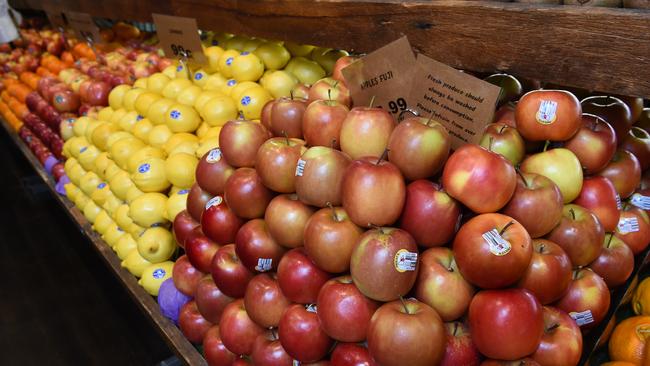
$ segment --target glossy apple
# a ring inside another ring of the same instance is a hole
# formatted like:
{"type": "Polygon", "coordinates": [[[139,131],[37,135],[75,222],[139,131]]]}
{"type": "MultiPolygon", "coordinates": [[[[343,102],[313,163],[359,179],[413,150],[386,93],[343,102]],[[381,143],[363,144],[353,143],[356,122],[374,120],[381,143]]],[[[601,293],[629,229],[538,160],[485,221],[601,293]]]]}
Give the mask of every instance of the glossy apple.
{"type": "Polygon", "coordinates": [[[471,303],[468,317],[474,343],[482,354],[488,357],[505,360],[513,360],[524,357],[534,352],[538,347],[542,338],[544,327],[542,306],[532,293],[523,289],[507,289],[503,290],[485,290],[476,294],[471,303]]]}
{"type": "Polygon", "coordinates": [[[634,255],[641,253],[650,243],[650,219],[647,213],[644,211],[629,204],[621,213],[620,220],[614,235],[624,241],[632,251],[634,255]]]}
{"type": "Polygon", "coordinates": [[[309,90],[308,97],[308,101],[310,104],[318,100],[329,100],[336,101],[348,108],[351,104],[350,92],[345,84],[331,77],[327,77],[322,79],[321,79],[314,83],[309,90]]]}
{"type": "Polygon", "coordinates": [[[274,191],[282,193],[291,193],[295,191],[295,186],[296,166],[301,155],[307,150],[304,145],[304,141],[296,138],[276,137],[268,140],[261,145],[257,153],[256,162],[256,170],[262,181],[265,186],[274,191]]]}
{"type": "Polygon", "coordinates": [[[451,321],[460,318],[467,310],[475,291],[472,285],[463,278],[459,271],[453,253],[450,249],[443,247],[431,248],[423,252],[420,258],[421,266],[415,286],[415,295],[417,299],[430,306],[439,314],[443,321],[451,321]]]}
{"type": "Polygon", "coordinates": [[[445,323],[445,327],[447,336],[447,341],[444,355],[440,365],[443,366],[455,366],[459,365],[470,366],[478,366],[480,363],[481,357],[478,350],[472,341],[470,329],[465,323],[458,321],[445,323]]]}
{"type": "Polygon", "coordinates": [[[218,286],[219,290],[227,296],[238,298],[244,296],[247,285],[253,277],[253,273],[245,267],[236,252],[234,244],[229,244],[222,247],[216,252],[211,265],[211,272],[214,283],[218,286]]]}
{"type": "Polygon", "coordinates": [[[517,129],[522,136],[527,140],[536,141],[564,141],[569,139],[580,129],[582,109],[579,101],[572,93],[562,90],[535,90],[525,94],[518,102],[515,110],[515,114],[517,129]]]}
{"type": "Polygon", "coordinates": [[[479,366],[542,366],[536,361],[535,361],[529,357],[524,357],[526,358],[522,358],[515,360],[511,361],[501,360],[487,359],[482,362],[479,366]]]}
{"type": "Polygon", "coordinates": [[[314,209],[301,202],[296,194],[286,194],[277,196],[269,203],[264,218],[268,226],[268,229],[272,236],[278,244],[290,248],[298,247],[303,245],[303,235],[306,224],[313,213],[314,209]]]}
{"type": "Polygon", "coordinates": [[[338,59],[335,64],[332,73],[332,77],[336,80],[338,80],[345,83],[345,79],[341,71],[344,68],[350,64],[357,60],[358,59],[352,56],[343,56],[338,59]]]}
{"type": "Polygon", "coordinates": [[[446,344],[446,334],[444,325],[437,312],[427,305],[416,300],[409,299],[389,302],[381,306],[372,317],[368,331],[368,348],[372,357],[380,364],[386,366],[399,366],[403,365],[420,366],[435,365],[439,363],[444,355],[446,344]]]}
{"type": "Polygon", "coordinates": [[[578,159],[570,150],[563,148],[557,148],[538,153],[530,156],[523,161],[520,167],[521,171],[527,173],[535,173],[545,176],[554,182],[560,190],[565,204],[570,202],[577,198],[582,188],[583,178],[583,173],[582,168],[578,159]]]}
{"type": "Polygon", "coordinates": [[[303,117],[308,103],[304,99],[291,97],[292,98],[282,98],[275,101],[271,107],[270,118],[270,130],[274,136],[286,136],[290,138],[296,138],[300,139],[303,137],[302,126],[303,117]]]}
{"type": "Polygon", "coordinates": [[[273,197],[273,193],[265,186],[256,170],[251,168],[239,168],[227,179],[224,191],[224,197],[229,207],[237,216],[247,219],[251,219],[263,217],[266,208],[273,197]]]}
{"type": "Polygon", "coordinates": [[[566,293],[555,305],[559,309],[569,314],[575,319],[578,313],[583,320],[579,325],[584,328],[590,328],[601,322],[604,318],[610,306],[610,292],[604,280],[597,274],[588,268],[583,268],[574,270],[573,279],[566,293]]]}
{"type": "Polygon", "coordinates": [[[291,301],[296,303],[305,304],[315,303],[319,292],[322,286],[331,278],[330,274],[317,267],[309,258],[306,254],[303,248],[295,248],[284,254],[278,266],[277,272],[278,282],[283,294],[291,301]]]}
{"type": "Polygon", "coordinates": [[[502,156],[476,145],[467,144],[460,147],[450,156],[443,170],[442,181],[443,187],[448,194],[462,203],[476,213],[494,212],[505,206],[514,193],[516,186],[516,173],[514,167],[502,156]]]}
{"type": "Polygon", "coordinates": [[[184,246],[186,254],[191,264],[203,273],[209,273],[211,268],[212,260],[219,247],[219,245],[208,238],[201,232],[197,232],[198,227],[187,239],[184,246]]]}
{"type": "Polygon", "coordinates": [[[580,329],[569,315],[557,308],[545,306],[543,309],[544,325],[544,334],[537,350],[530,357],[542,365],[559,365],[574,366],[578,365],[582,352],[582,347],[583,341],[580,329]]]}
{"type": "Polygon", "coordinates": [[[352,252],[355,245],[363,230],[351,221],[343,208],[339,207],[333,207],[329,208],[324,208],[318,211],[311,216],[305,226],[304,233],[304,247],[307,254],[318,267],[330,273],[340,273],[349,271],[352,252]]]}
{"type": "Polygon", "coordinates": [[[340,149],[340,134],[342,125],[349,111],[348,107],[335,100],[316,100],[309,104],[304,113],[302,123],[302,130],[304,139],[309,146],[323,146],[330,147],[334,149],[340,149]]]}
{"type": "Polygon", "coordinates": [[[287,309],[282,316],[278,329],[281,344],[290,356],[299,361],[304,363],[315,362],[320,360],[328,353],[334,341],[320,328],[316,307],[310,306],[307,309],[304,305],[294,304],[287,309]]]}
{"type": "Polygon", "coordinates": [[[641,169],[638,159],[629,151],[618,149],[612,159],[605,168],[597,173],[598,175],[606,177],[613,183],[616,190],[621,198],[627,198],[632,194],[640,182],[641,176],[641,169]]]}
{"type": "Polygon", "coordinates": [[[532,255],[532,248],[531,239],[524,227],[511,217],[500,214],[482,214],[471,219],[462,226],[456,236],[453,243],[453,249],[458,267],[464,278],[478,287],[490,289],[504,287],[515,283],[524,275],[529,265],[532,255]]]}
{"type": "Polygon", "coordinates": [[[202,230],[206,236],[218,244],[223,245],[234,242],[235,237],[240,227],[243,225],[244,221],[233,212],[225,201],[222,196],[216,196],[206,203],[206,208],[201,217],[201,224],[202,230]]]}
{"type": "Polygon", "coordinates": [[[634,255],[629,247],[620,239],[611,233],[606,233],[603,245],[602,253],[588,266],[603,279],[609,288],[614,288],[625,283],[632,273],[634,269],[634,255]]]}
{"type": "Polygon", "coordinates": [[[597,217],[589,210],[578,205],[570,204],[563,207],[563,216],[558,226],[551,231],[547,237],[547,239],[559,245],[566,252],[570,259],[573,267],[586,266],[598,257],[601,253],[605,232],[597,217]]]}
{"type": "Polygon", "coordinates": [[[202,316],[213,324],[218,324],[224,309],[228,304],[234,300],[233,298],[226,295],[217,287],[210,275],[206,275],[198,283],[194,297],[198,309],[202,316]]]}
{"type": "Polygon", "coordinates": [[[389,227],[381,227],[369,230],[362,234],[353,250],[350,265],[350,272],[355,284],[364,295],[372,299],[380,301],[391,301],[408,293],[415,283],[419,267],[417,246],[412,236],[403,230],[389,227]]]}
{"type": "Polygon", "coordinates": [[[342,343],[337,343],[332,352],[330,357],[332,365],[341,366],[378,366],[376,362],[372,358],[368,350],[364,345],[357,343],[342,343]]]}
{"type": "Polygon", "coordinates": [[[619,221],[620,211],[617,201],[617,193],[613,184],[608,179],[601,176],[588,177],[584,180],[582,189],[579,196],[575,199],[573,203],[588,209],[594,213],[606,232],[611,232],[615,230],[619,221]]]}
{"type": "Polygon", "coordinates": [[[350,158],[344,153],[329,147],[319,146],[313,146],[303,153],[298,162],[300,165],[295,168],[295,189],[297,194],[301,201],[307,204],[319,207],[326,207],[328,203],[334,206],[341,205],[342,199],[342,184],[344,172],[350,163],[350,158]]]}
{"type": "Polygon", "coordinates": [[[196,305],[195,301],[192,300],[183,305],[180,311],[178,321],[179,326],[183,334],[191,342],[197,344],[201,344],[206,334],[213,325],[200,314],[196,305]]]}
{"type": "Polygon", "coordinates": [[[362,227],[373,225],[379,226],[392,224],[399,218],[405,201],[405,188],[404,179],[397,167],[393,164],[381,158],[365,157],[354,161],[347,167],[343,177],[342,188],[342,203],[352,222],[362,227]]]}
{"type": "Polygon", "coordinates": [[[221,151],[218,147],[205,153],[199,162],[196,169],[196,182],[201,188],[212,195],[222,195],[224,191],[226,181],[228,178],[235,170],[232,166],[230,166],[222,156],[221,151]]]}
{"type": "Polygon", "coordinates": [[[236,236],[235,243],[236,253],[245,267],[252,271],[264,272],[277,269],[280,260],[286,250],[275,241],[268,230],[268,226],[264,220],[260,219],[255,219],[248,222],[242,226],[236,236]]]}
{"type": "Polygon", "coordinates": [[[218,325],[213,325],[207,332],[203,341],[203,353],[205,358],[209,365],[221,366],[222,365],[232,365],[235,360],[236,360],[237,356],[225,347],[221,338],[218,325]]]}
{"type": "Polygon", "coordinates": [[[501,213],[510,216],[519,222],[527,230],[531,237],[535,238],[543,236],[552,230],[560,221],[562,216],[563,200],[561,192],[554,182],[544,176],[533,173],[520,173],[517,178],[517,186],[514,195],[508,203],[501,211],[501,213]]]}
{"type": "Polygon", "coordinates": [[[402,121],[393,131],[388,142],[388,160],[397,166],[407,180],[414,180],[426,178],[433,176],[441,170],[449,154],[451,140],[445,126],[431,118],[412,117],[402,121]]]}
{"type": "Polygon", "coordinates": [[[234,167],[254,167],[258,148],[270,137],[270,133],[262,124],[246,120],[233,120],[226,123],[221,130],[219,136],[219,146],[222,154],[228,164],[234,167]]]}
{"type": "Polygon", "coordinates": [[[565,143],[564,147],[572,151],[577,157],[584,169],[586,174],[592,174],[601,170],[607,165],[615,153],[617,144],[616,135],[611,125],[598,116],[586,113],[582,115],[582,125],[576,134],[569,140],[565,143]]]}
{"type": "Polygon", "coordinates": [[[363,295],[354,284],[350,276],[342,276],[330,280],[323,285],[317,297],[318,315],[320,322],[321,328],[332,338],[340,342],[360,342],[366,339],[368,327],[372,316],[379,306],[379,304],[363,295]]]}
{"type": "Polygon", "coordinates": [[[517,286],[528,290],[535,295],[542,304],[549,304],[559,299],[565,292],[571,281],[572,266],[569,257],[560,246],[550,241],[543,239],[533,239],[533,254],[529,266],[524,275],[519,281],[517,286]]]}
{"type": "Polygon", "coordinates": [[[596,115],[602,118],[610,124],[614,128],[619,145],[623,140],[633,123],[630,109],[625,103],[618,98],[611,96],[592,96],[586,98],[581,101],[582,109],[584,112],[596,115]]]}
{"type": "Polygon", "coordinates": [[[250,355],[253,350],[253,346],[255,341],[258,336],[264,334],[264,329],[253,322],[247,314],[243,299],[237,299],[226,306],[223,312],[219,325],[221,337],[223,344],[232,352],[239,355],[250,355]]]}
{"type": "Polygon", "coordinates": [[[277,327],[284,311],[288,308],[291,303],[282,292],[279,285],[276,274],[272,272],[270,273],[262,273],[257,275],[248,283],[244,297],[244,301],[248,314],[253,321],[264,328],[277,327]]]}
{"type": "Polygon", "coordinates": [[[186,254],[178,258],[174,264],[172,274],[173,281],[175,286],[179,291],[187,296],[193,297],[200,280],[203,278],[204,274],[194,267],[190,262],[186,254]]]}
{"type": "Polygon", "coordinates": [[[182,248],[184,248],[184,244],[187,237],[189,236],[190,232],[201,224],[194,219],[193,219],[187,210],[183,210],[174,218],[173,225],[173,233],[177,244],[182,248]]]}
{"type": "Polygon", "coordinates": [[[257,337],[254,342],[251,355],[251,359],[254,365],[259,366],[279,366],[284,365],[288,366],[293,364],[293,359],[287,353],[282,346],[278,337],[276,329],[265,330],[267,331],[257,337]]]}
{"type": "Polygon", "coordinates": [[[356,107],[350,110],[342,124],[340,135],[340,140],[341,150],[347,154],[353,159],[358,159],[365,156],[380,157],[387,147],[390,136],[396,125],[395,121],[391,115],[385,110],[380,108],[366,107],[356,107]]]}
{"type": "Polygon", "coordinates": [[[516,165],[520,163],[523,160],[525,152],[525,144],[523,139],[516,129],[503,122],[498,122],[487,125],[479,143],[479,145],[491,151],[499,154],[506,158],[511,164],[516,165]]]}
{"type": "Polygon", "coordinates": [[[650,165],[650,133],[639,127],[635,127],[633,126],[625,137],[621,145],[621,149],[631,152],[638,160],[642,171],[647,170],[650,165]]]}
{"type": "Polygon", "coordinates": [[[202,214],[208,201],[213,197],[209,192],[205,191],[196,183],[195,183],[190,190],[188,194],[187,201],[187,211],[195,221],[200,222],[202,214]]]}

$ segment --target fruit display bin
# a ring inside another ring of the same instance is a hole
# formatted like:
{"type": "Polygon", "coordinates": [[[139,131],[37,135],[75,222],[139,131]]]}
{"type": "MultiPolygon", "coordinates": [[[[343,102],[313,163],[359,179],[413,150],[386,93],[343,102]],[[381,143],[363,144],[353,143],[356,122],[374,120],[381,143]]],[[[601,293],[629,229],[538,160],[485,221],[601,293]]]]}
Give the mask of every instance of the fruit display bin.
{"type": "Polygon", "coordinates": [[[151,22],[151,13],[158,13],[196,18],[200,29],[211,29],[238,34],[346,49],[360,53],[374,50],[404,35],[408,37],[414,49],[450,66],[477,72],[503,72],[556,84],[621,95],[650,97],[650,40],[647,36],[650,26],[650,9],[634,9],[563,5],[550,5],[520,2],[472,1],[424,1],[362,0],[352,1],[330,0],[272,0],[143,0],[139,1],[119,0],[44,1],[40,0],[13,0],[15,8],[43,9],[47,5],[84,12],[96,17],[151,22]]]}
{"type": "Polygon", "coordinates": [[[90,223],[78,209],[66,198],[57,193],[54,180],[45,170],[36,157],[5,120],[1,120],[0,124],[26,158],[49,189],[53,197],[76,225],[112,271],[140,309],[152,323],[174,354],[184,363],[190,365],[208,365],[200,353],[186,338],[177,326],[162,314],[156,299],[147,293],[145,289],[138,284],[137,279],[121,266],[121,261],[110,247],[100,237],[98,233],[93,230],[90,223]]]}

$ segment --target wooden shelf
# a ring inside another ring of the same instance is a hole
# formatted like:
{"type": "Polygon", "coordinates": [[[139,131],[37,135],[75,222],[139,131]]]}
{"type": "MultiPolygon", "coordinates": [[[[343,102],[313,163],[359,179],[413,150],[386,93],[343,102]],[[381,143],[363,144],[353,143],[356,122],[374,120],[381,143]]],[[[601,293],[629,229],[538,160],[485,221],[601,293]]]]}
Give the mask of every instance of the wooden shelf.
{"type": "Polygon", "coordinates": [[[341,48],[361,52],[371,51],[406,34],[415,50],[455,67],[480,72],[502,71],[547,82],[610,93],[650,98],[650,10],[528,4],[482,1],[424,1],[356,0],[237,0],[16,0],[17,5],[41,10],[45,3],[89,13],[93,16],[120,19],[150,21],[153,12],[196,18],[200,27],[204,29],[341,48]]]}
{"type": "Polygon", "coordinates": [[[61,207],[77,225],[80,231],[85,234],[88,240],[112,270],[121,283],[126,289],[134,301],[154,325],[170,348],[183,363],[189,365],[207,365],[206,361],[193,345],[187,340],[180,330],[168,319],[163,316],[155,299],[150,295],[137,283],[137,279],[125,269],[121,267],[121,261],[113,251],[92,228],[91,224],[77,208],[66,198],[58,194],[55,189],[55,183],[52,177],[48,175],[38,160],[32,153],[26,145],[4,120],[0,120],[0,123],[34,168],[37,173],[43,180],[61,207]]]}

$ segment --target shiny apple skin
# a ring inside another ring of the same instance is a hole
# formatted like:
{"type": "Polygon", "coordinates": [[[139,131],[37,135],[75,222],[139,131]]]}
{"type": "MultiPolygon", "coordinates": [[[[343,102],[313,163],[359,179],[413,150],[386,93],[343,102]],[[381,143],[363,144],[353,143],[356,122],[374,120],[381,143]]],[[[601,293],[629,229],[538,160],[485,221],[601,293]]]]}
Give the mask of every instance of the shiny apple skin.
{"type": "Polygon", "coordinates": [[[292,302],[303,304],[315,303],[321,288],[332,276],[316,266],[309,258],[306,254],[303,248],[295,248],[286,253],[280,260],[277,271],[278,281],[283,294],[292,302]]]}
{"type": "Polygon", "coordinates": [[[448,194],[462,203],[476,213],[482,213],[495,212],[504,207],[514,194],[516,186],[516,173],[514,167],[504,158],[500,155],[476,145],[467,144],[460,147],[450,156],[443,170],[442,181],[443,187],[448,194]]]}
{"type": "Polygon", "coordinates": [[[582,108],[584,112],[596,115],[600,117],[609,123],[615,131],[618,143],[620,144],[623,140],[633,123],[630,109],[623,101],[618,98],[611,96],[590,96],[581,101],[582,108]]]}
{"type": "Polygon", "coordinates": [[[300,98],[282,98],[275,101],[271,107],[270,118],[270,130],[274,136],[284,136],[285,134],[290,138],[302,138],[303,134],[302,129],[302,124],[303,118],[307,104],[305,100],[300,98]]]}
{"type": "Polygon", "coordinates": [[[254,365],[259,366],[288,366],[293,364],[293,359],[286,352],[282,346],[278,338],[275,330],[266,330],[265,332],[257,337],[254,343],[251,358],[254,365]]]}
{"type": "Polygon", "coordinates": [[[209,365],[221,366],[222,365],[230,365],[237,359],[237,355],[228,350],[223,344],[219,331],[218,325],[214,325],[207,332],[203,341],[203,350],[204,356],[209,365]]]}
{"type": "Polygon", "coordinates": [[[232,352],[239,355],[251,355],[254,343],[256,338],[264,333],[264,329],[252,321],[248,315],[245,308],[243,299],[237,299],[226,306],[223,312],[219,325],[220,332],[223,344],[232,352]]]}
{"type": "Polygon", "coordinates": [[[338,342],[334,348],[330,357],[332,366],[379,366],[371,357],[367,348],[361,344],[355,343],[344,343],[338,342]]]}
{"type": "Polygon", "coordinates": [[[641,178],[641,169],[638,159],[631,153],[625,150],[617,150],[609,164],[602,170],[596,174],[607,178],[613,183],[615,188],[621,199],[629,197],[634,191],[640,182],[641,178]]]}
{"type": "Polygon", "coordinates": [[[561,192],[565,204],[572,202],[579,195],[583,182],[583,171],[579,160],[570,150],[563,148],[555,148],[531,155],[525,159],[520,166],[521,171],[527,173],[535,173],[545,176],[550,179],[557,185],[561,192]]]}
{"type": "Polygon", "coordinates": [[[282,193],[291,193],[295,191],[295,178],[296,166],[299,158],[306,150],[303,140],[294,138],[276,137],[268,140],[258,149],[256,160],[256,170],[262,181],[265,186],[274,191],[282,193]]]}
{"type": "Polygon", "coordinates": [[[243,167],[254,167],[258,148],[268,139],[271,137],[270,133],[262,124],[245,120],[236,120],[232,121],[228,121],[222,128],[219,135],[219,146],[222,154],[228,164],[236,168],[243,167]]]}
{"type": "Polygon", "coordinates": [[[514,167],[523,160],[525,153],[525,142],[517,130],[513,127],[504,122],[498,122],[487,125],[480,141],[479,145],[491,151],[499,154],[506,158],[514,167]]]}
{"type": "Polygon", "coordinates": [[[601,254],[588,266],[603,279],[609,288],[614,288],[625,283],[632,273],[634,269],[634,256],[630,248],[620,239],[611,233],[607,233],[603,243],[603,249],[601,254]]]}
{"type": "Polygon", "coordinates": [[[264,328],[277,327],[284,311],[288,308],[291,303],[282,292],[275,273],[261,273],[252,278],[246,288],[244,299],[245,305],[250,318],[256,323],[264,328]]]}
{"type": "Polygon", "coordinates": [[[396,123],[392,116],[385,110],[380,108],[364,107],[355,107],[350,110],[342,124],[340,135],[340,140],[341,150],[347,154],[353,159],[358,159],[365,156],[380,157],[387,146],[392,130],[396,127],[396,123]]]}
{"type": "Polygon", "coordinates": [[[525,94],[519,101],[515,109],[515,114],[517,129],[526,140],[535,141],[565,141],[571,138],[580,128],[582,109],[579,101],[572,93],[562,90],[535,90],[525,94]],[[555,118],[550,123],[544,122],[538,115],[541,105],[545,101],[557,102],[555,114],[555,118]]]}
{"type": "Polygon", "coordinates": [[[285,253],[285,249],[281,246],[273,239],[268,230],[268,226],[264,220],[260,219],[256,219],[248,222],[242,226],[236,237],[235,242],[236,253],[244,265],[251,271],[257,271],[262,272],[266,270],[257,268],[259,259],[271,259],[271,270],[276,270],[280,260],[285,253]]]}
{"type": "Polygon", "coordinates": [[[185,241],[193,229],[200,225],[189,213],[187,210],[183,210],[174,218],[173,225],[173,233],[177,244],[183,249],[185,241]]]}
{"type": "Polygon", "coordinates": [[[286,194],[277,196],[271,200],[265,214],[264,218],[268,226],[268,229],[272,237],[281,245],[288,248],[295,248],[303,245],[304,231],[306,225],[309,219],[314,213],[314,209],[300,201],[296,194],[286,194]]]}
{"type": "Polygon", "coordinates": [[[265,187],[259,175],[254,168],[238,168],[228,179],[224,191],[224,197],[231,210],[238,216],[245,219],[253,219],[263,217],[266,208],[273,197],[273,193],[269,189],[265,187]]]}
{"type": "Polygon", "coordinates": [[[196,303],[199,311],[202,315],[205,318],[213,324],[218,324],[224,309],[228,304],[234,300],[233,298],[223,294],[216,285],[210,275],[206,275],[198,284],[194,297],[196,303]]]}
{"type": "Polygon", "coordinates": [[[566,293],[554,306],[567,313],[578,312],[591,311],[593,318],[593,323],[582,326],[582,328],[591,328],[597,325],[603,320],[609,309],[610,305],[610,294],[609,289],[603,279],[589,268],[582,268],[574,271],[573,276],[573,280],[566,293]]]}
{"type": "Polygon", "coordinates": [[[626,219],[630,220],[636,218],[640,230],[633,232],[621,232],[617,226],[615,236],[624,241],[631,249],[634,255],[636,255],[644,251],[650,242],[650,219],[645,211],[634,207],[632,208],[627,208],[621,212],[621,220],[626,219]]]}
{"type": "Polygon", "coordinates": [[[533,239],[533,254],[528,268],[524,275],[519,281],[517,286],[528,290],[536,296],[543,305],[551,303],[562,297],[566,291],[571,281],[572,267],[570,259],[563,249],[558,245],[550,241],[543,239],[533,239]]]}
{"type": "Polygon", "coordinates": [[[563,217],[558,226],[549,233],[546,238],[562,247],[569,257],[573,267],[582,266],[586,266],[598,257],[602,250],[602,243],[604,239],[605,232],[597,217],[589,210],[578,205],[569,204],[564,206],[563,211],[563,217]]]}
{"type": "Polygon", "coordinates": [[[204,274],[194,267],[189,261],[186,255],[183,255],[178,258],[174,264],[172,274],[173,281],[175,286],[179,291],[187,296],[193,297],[200,280],[203,278],[204,274]]]}
{"type": "Polygon", "coordinates": [[[198,163],[196,170],[196,180],[201,188],[212,195],[222,195],[224,191],[226,182],[229,176],[235,171],[234,167],[230,166],[222,156],[220,149],[216,148],[205,153],[198,163]],[[219,153],[214,153],[213,150],[219,150],[219,153]]]}
{"type": "Polygon", "coordinates": [[[196,301],[190,300],[180,310],[178,322],[180,329],[184,336],[191,342],[197,344],[202,343],[205,335],[212,326],[212,324],[204,318],[202,316],[199,312],[195,302],[196,301]]]}
{"type": "Polygon", "coordinates": [[[533,294],[523,289],[505,289],[501,290],[485,290],[477,293],[470,306],[468,318],[473,340],[480,352],[487,357],[504,360],[513,360],[524,357],[532,353],[538,348],[544,332],[544,327],[542,306],[533,294]]]}
{"type": "Polygon", "coordinates": [[[211,267],[211,274],[214,282],[218,287],[221,292],[230,297],[237,298],[244,296],[247,285],[254,276],[252,272],[244,266],[236,252],[234,244],[229,244],[220,248],[215,255],[211,267]]]}
{"type": "Polygon", "coordinates": [[[309,149],[300,157],[305,162],[303,171],[301,175],[296,176],[295,181],[296,193],[302,202],[317,207],[326,207],[328,203],[334,206],[340,206],[342,202],[342,182],[345,171],[351,161],[349,157],[343,152],[328,147],[318,146],[314,146],[309,149]]]}
{"type": "Polygon", "coordinates": [[[582,116],[582,125],[576,134],[569,140],[565,143],[565,147],[573,152],[580,162],[584,169],[586,174],[592,174],[601,170],[606,166],[613,156],[616,150],[617,143],[615,131],[609,124],[601,118],[595,115],[585,113],[582,116]]]}
{"type": "Polygon", "coordinates": [[[209,192],[202,190],[200,186],[196,182],[190,190],[188,194],[187,201],[187,211],[196,222],[200,222],[202,214],[205,209],[206,204],[213,196],[209,192]]]}
{"type": "Polygon", "coordinates": [[[219,245],[211,240],[198,230],[201,227],[197,227],[193,233],[189,235],[184,245],[186,254],[190,262],[195,268],[204,273],[210,272],[211,265],[213,258],[219,247],[219,245]]]}
{"type": "Polygon", "coordinates": [[[642,129],[643,128],[633,126],[624,139],[621,145],[621,149],[631,152],[638,160],[642,171],[646,171],[650,166],[650,133],[642,129]]]}
{"type": "Polygon", "coordinates": [[[596,216],[606,232],[611,232],[615,230],[619,221],[620,213],[617,202],[617,193],[613,184],[606,178],[599,176],[589,177],[584,180],[582,189],[579,196],[575,199],[573,203],[591,210],[596,216]]]}
{"type": "Polygon", "coordinates": [[[244,221],[235,214],[221,196],[215,196],[220,198],[219,202],[205,209],[201,217],[201,226],[204,234],[219,245],[225,245],[233,242],[240,227],[243,225],[244,221]]]}
{"type": "Polygon", "coordinates": [[[304,305],[294,304],[289,307],[284,313],[280,322],[278,329],[281,344],[288,354],[295,359],[304,363],[315,362],[321,360],[327,354],[334,342],[320,327],[317,313],[308,311],[304,305]]]}
{"type": "Polygon", "coordinates": [[[538,349],[530,357],[542,365],[559,365],[574,366],[578,365],[582,352],[583,339],[580,329],[572,318],[568,314],[563,311],[553,307],[546,306],[543,308],[544,324],[545,331],[538,349]]]}
{"type": "Polygon", "coordinates": [[[442,360],[440,366],[455,366],[459,365],[470,366],[478,366],[481,361],[481,356],[478,350],[472,341],[470,329],[468,325],[459,321],[445,323],[445,327],[447,336],[447,342],[444,355],[442,360]]]}
{"type": "Polygon", "coordinates": [[[308,146],[324,146],[336,149],[340,149],[340,134],[343,122],[349,111],[348,107],[336,101],[324,100],[316,100],[309,104],[303,116],[302,129],[304,138],[308,146]]]}

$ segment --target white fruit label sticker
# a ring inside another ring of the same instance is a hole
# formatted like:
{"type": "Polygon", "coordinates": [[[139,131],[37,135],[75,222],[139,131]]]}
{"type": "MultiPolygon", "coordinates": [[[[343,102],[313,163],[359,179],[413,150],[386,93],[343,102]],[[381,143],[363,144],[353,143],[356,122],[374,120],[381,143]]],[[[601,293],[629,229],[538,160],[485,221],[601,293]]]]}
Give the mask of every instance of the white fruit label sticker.
{"type": "Polygon", "coordinates": [[[317,305],[315,304],[310,304],[306,306],[306,309],[308,312],[317,313],[317,305]]]}
{"type": "Polygon", "coordinates": [[[617,207],[618,210],[622,210],[622,204],[621,200],[620,195],[616,194],[615,196],[617,207]]]}
{"type": "Polygon", "coordinates": [[[632,197],[630,202],[635,206],[640,208],[644,210],[650,210],[650,196],[645,196],[638,193],[635,193],[632,197]]]}
{"type": "Polygon", "coordinates": [[[593,316],[591,311],[590,310],[586,310],[582,312],[570,312],[569,314],[575,321],[578,326],[582,326],[587,325],[594,322],[593,316]]]}
{"type": "Polygon", "coordinates": [[[539,108],[536,117],[537,121],[542,124],[549,124],[553,123],[556,119],[557,106],[557,102],[548,100],[541,100],[539,108]]]}
{"type": "Polygon", "coordinates": [[[398,272],[415,271],[417,266],[418,252],[410,252],[405,249],[401,249],[395,254],[394,261],[394,266],[398,272]]]}
{"type": "Polygon", "coordinates": [[[255,269],[260,272],[264,272],[269,271],[272,267],[272,259],[270,258],[258,258],[258,263],[255,269]]]}
{"type": "Polygon", "coordinates": [[[636,232],[640,231],[639,230],[639,223],[637,218],[635,217],[628,217],[626,218],[620,218],[619,223],[618,221],[617,231],[622,234],[626,234],[636,232]]]}
{"type": "Polygon", "coordinates": [[[295,176],[301,176],[304,174],[304,170],[306,163],[307,162],[301,159],[298,159],[295,174],[295,176]]]}
{"type": "Polygon", "coordinates": [[[221,152],[219,148],[214,148],[216,149],[211,149],[206,158],[206,162],[212,164],[220,161],[222,156],[221,152]]]}
{"type": "Polygon", "coordinates": [[[221,204],[223,200],[221,196],[215,196],[206,203],[205,208],[206,210],[210,208],[211,207],[216,206],[221,204]]]}
{"type": "Polygon", "coordinates": [[[490,252],[497,256],[503,256],[509,253],[512,247],[510,243],[502,237],[496,229],[493,229],[489,231],[482,234],[483,239],[488,243],[490,252]]]}
{"type": "Polygon", "coordinates": [[[292,366],[299,366],[301,365],[300,361],[294,359],[292,363],[292,366]]]}

